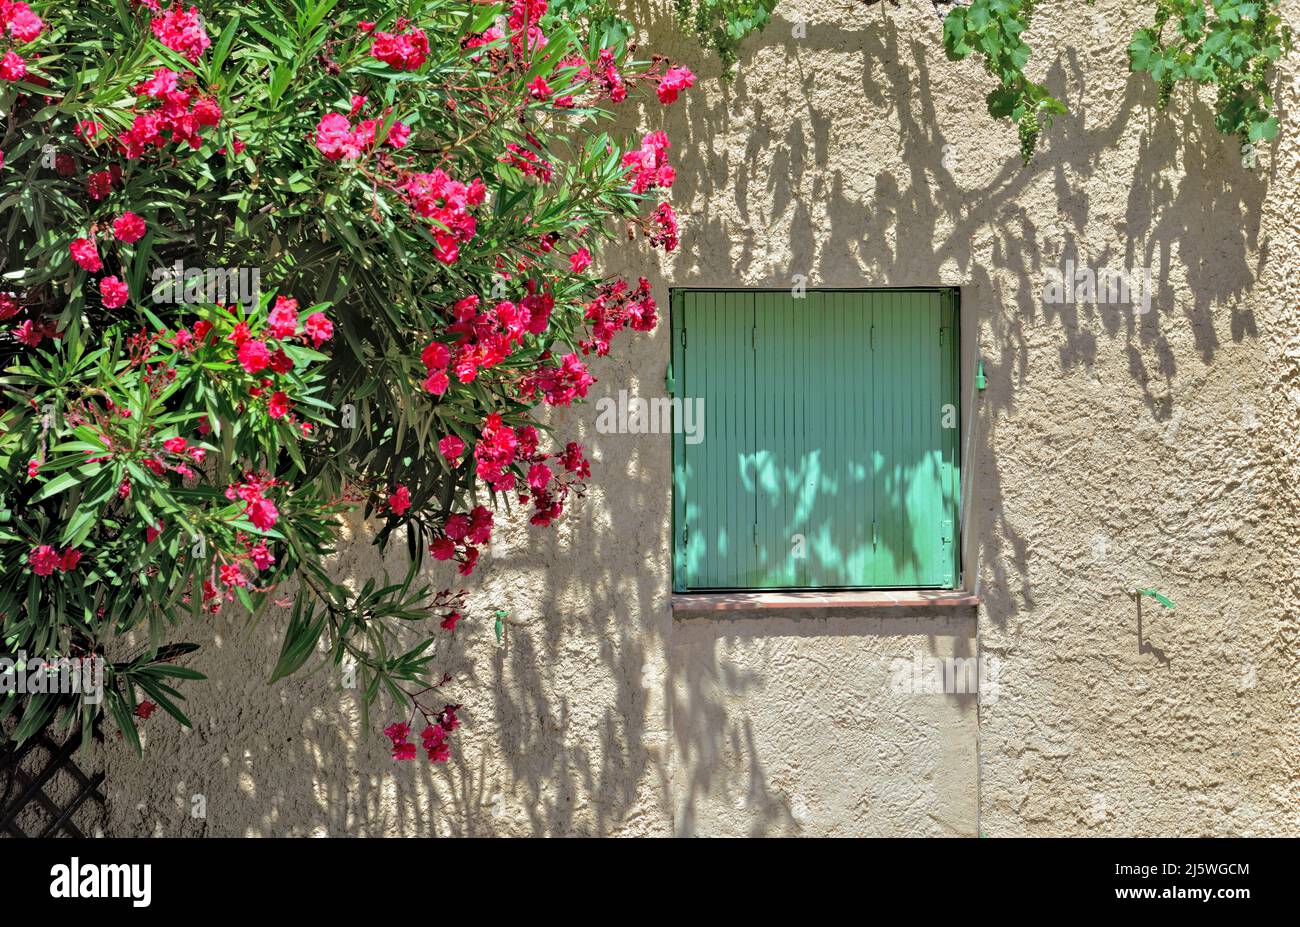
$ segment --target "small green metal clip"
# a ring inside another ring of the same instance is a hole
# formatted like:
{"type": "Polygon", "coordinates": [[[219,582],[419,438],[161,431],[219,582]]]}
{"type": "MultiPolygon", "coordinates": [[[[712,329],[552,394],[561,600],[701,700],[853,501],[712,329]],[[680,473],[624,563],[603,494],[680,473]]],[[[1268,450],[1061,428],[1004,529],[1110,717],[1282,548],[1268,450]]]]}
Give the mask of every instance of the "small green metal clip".
{"type": "Polygon", "coordinates": [[[507,610],[496,610],[495,615],[494,630],[498,646],[502,641],[504,630],[504,620],[508,615],[507,610]]]}
{"type": "Polygon", "coordinates": [[[982,357],[978,362],[974,382],[977,390],[982,391],[986,389],[987,383],[982,357]]]}
{"type": "Polygon", "coordinates": [[[1152,588],[1137,589],[1138,596],[1146,596],[1152,598],[1167,608],[1171,609],[1175,609],[1175,605],[1169,598],[1152,588]]]}

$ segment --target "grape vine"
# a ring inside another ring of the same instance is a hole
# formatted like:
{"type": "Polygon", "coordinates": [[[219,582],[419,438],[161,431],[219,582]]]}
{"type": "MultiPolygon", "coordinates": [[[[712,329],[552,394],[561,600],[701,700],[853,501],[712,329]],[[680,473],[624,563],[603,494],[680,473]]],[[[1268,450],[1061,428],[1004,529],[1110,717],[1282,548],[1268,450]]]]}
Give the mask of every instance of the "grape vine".
{"type": "MultiPolygon", "coordinates": [[[[1255,144],[1273,140],[1279,128],[1271,88],[1278,60],[1292,49],[1293,32],[1278,13],[1280,0],[1151,0],[1155,8],[1153,25],[1136,31],[1128,50],[1131,72],[1148,74],[1157,82],[1159,110],[1168,109],[1180,81],[1216,86],[1215,126],[1238,139],[1243,149],[1243,164],[1253,163],[1255,144]]],[[[1032,51],[1024,39],[1038,0],[932,0],[937,13],[949,2],[955,3],[943,18],[943,45],[949,60],[961,60],[977,52],[999,85],[985,97],[991,117],[1010,120],[1017,128],[1023,162],[1028,165],[1054,117],[1067,113],[1065,104],[1023,73],[1032,51]]],[[[732,69],[741,40],[768,25],[777,0],[674,0],[682,25],[723,58],[724,76],[732,69]]],[[[867,8],[880,0],[859,0],[867,8]]]]}
{"type": "Polygon", "coordinates": [[[1279,130],[1270,85],[1274,65],[1292,46],[1292,31],[1277,13],[1278,0],[1211,0],[1212,18],[1204,0],[1157,0],[1153,26],[1138,30],[1129,47],[1131,71],[1150,74],[1159,86],[1158,107],[1163,111],[1169,106],[1178,82],[1186,80],[1199,85],[1213,84],[1216,88],[1215,121],[1217,129],[1238,139],[1244,151],[1257,142],[1273,140],[1279,130]]]}
{"type": "Polygon", "coordinates": [[[680,24],[686,30],[695,35],[701,45],[717,52],[722,60],[724,80],[729,76],[736,61],[739,45],[749,34],[760,31],[771,21],[771,14],[778,0],[674,0],[680,24]]]}
{"type": "Polygon", "coordinates": [[[945,50],[950,60],[962,60],[977,50],[984,56],[986,69],[999,81],[999,86],[986,96],[988,112],[996,119],[1007,118],[1017,125],[1022,159],[1028,165],[1036,149],[1041,132],[1049,127],[1054,116],[1066,113],[1065,104],[1048,93],[1046,87],[1029,79],[1023,71],[1032,51],[1022,38],[1023,32],[1029,27],[1034,8],[1034,0],[974,0],[969,6],[955,6],[944,19],[943,38],[945,50]]]}

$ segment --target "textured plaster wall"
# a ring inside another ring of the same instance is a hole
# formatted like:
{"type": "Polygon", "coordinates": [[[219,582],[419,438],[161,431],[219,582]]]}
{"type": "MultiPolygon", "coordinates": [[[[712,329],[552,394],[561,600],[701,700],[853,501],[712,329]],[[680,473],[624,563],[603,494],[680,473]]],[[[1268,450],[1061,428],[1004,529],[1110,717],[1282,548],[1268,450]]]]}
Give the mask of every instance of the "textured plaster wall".
{"type": "MultiPolygon", "coordinates": [[[[734,83],[715,83],[717,65],[676,33],[669,5],[633,5],[652,51],[682,59],[706,79],[673,107],[629,115],[628,127],[667,129],[679,175],[673,200],[686,219],[680,251],[648,274],[666,308],[668,286],[788,286],[794,273],[813,286],[957,285],[962,288],[966,582],[985,597],[980,609],[673,619],[669,606],[670,445],[666,436],[596,435],[594,404],[559,412],[551,422],[593,449],[593,490],[554,533],[511,525],[474,584],[474,618],[463,623],[445,655],[467,721],[449,767],[389,763],[379,734],[362,735],[355,696],[323,673],[265,685],[277,648],[272,618],[250,631],[233,613],[185,629],[206,647],[194,662],[212,681],[188,688],[193,731],[151,720],[143,764],[118,743],[108,750],[109,831],[121,834],[1180,834],[1300,832],[1299,496],[1295,452],[1300,436],[1300,138],[1295,57],[1281,77],[1282,136],[1247,173],[1205,106],[1181,92],[1170,116],[1155,115],[1153,86],[1127,74],[1124,50],[1142,5],[1043,3],[1031,30],[1032,72],[1070,105],[1030,169],[1020,168],[1014,128],[988,119],[982,101],[991,84],[978,61],[946,62],[930,2],[871,6],[782,0],[774,24],[746,45],[734,83]],[[1069,260],[1095,267],[1151,268],[1155,289],[1151,313],[1110,305],[1046,305],[1040,296],[1045,273],[1069,260]],[[890,681],[892,660],[979,654],[999,661],[997,698],[900,694],[890,681]],[[496,647],[487,615],[500,606],[513,616],[503,647],[496,647]],[[1137,606],[1131,591],[1152,584],[1178,607],[1137,606]],[[969,387],[974,358],[983,357],[990,386],[978,397],[969,387]],[[192,816],[195,794],[206,800],[206,818],[192,816]]],[[[620,344],[592,395],[662,395],[667,328],[620,344]]],[[[340,556],[340,576],[366,577],[380,568],[373,550],[360,539],[340,556]]],[[[612,269],[646,272],[641,248],[616,252],[612,269]]]]}

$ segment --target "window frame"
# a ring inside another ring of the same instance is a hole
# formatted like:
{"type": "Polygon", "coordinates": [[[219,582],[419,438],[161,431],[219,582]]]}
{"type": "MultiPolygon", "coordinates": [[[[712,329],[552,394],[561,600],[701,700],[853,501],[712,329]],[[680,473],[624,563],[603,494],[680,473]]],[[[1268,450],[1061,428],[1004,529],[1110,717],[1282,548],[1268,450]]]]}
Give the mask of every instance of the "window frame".
{"type": "MultiPolygon", "coordinates": [[[[951,584],[923,585],[912,583],[892,585],[710,586],[688,587],[686,581],[686,545],[683,541],[684,497],[682,482],[685,472],[678,464],[685,459],[684,435],[676,417],[679,404],[673,403],[673,422],[670,461],[671,523],[671,586],[674,600],[696,596],[795,596],[825,592],[849,598],[863,594],[896,594],[912,592],[933,596],[960,595],[964,589],[964,546],[962,462],[965,419],[962,400],[965,362],[962,336],[961,287],[936,285],[899,287],[806,287],[805,294],[935,293],[950,300],[951,316],[951,401],[955,405],[956,420],[951,448],[952,512],[952,548],[953,568],[951,584]]],[[[679,286],[669,288],[670,357],[665,381],[670,397],[683,399],[678,384],[684,382],[687,371],[681,330],[687,294],[723,294],[730,293],[791,295],[791,288],[679,286]]]]}

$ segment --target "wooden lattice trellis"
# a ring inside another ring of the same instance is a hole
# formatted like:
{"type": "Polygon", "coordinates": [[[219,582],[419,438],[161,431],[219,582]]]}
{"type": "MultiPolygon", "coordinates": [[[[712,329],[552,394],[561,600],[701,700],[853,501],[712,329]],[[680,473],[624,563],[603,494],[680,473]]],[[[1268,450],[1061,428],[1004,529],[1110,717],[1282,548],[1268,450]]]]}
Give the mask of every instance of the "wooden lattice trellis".
{"type": "MultiPolygon", "coordinates": [[[[75,731],[61,743],[52,739],[49,727],[18,747],[9,742],[0,748],[0,834],[16,837],[86,836],[73,818],[87,802],[98,803],[102,812],[106,799],[100,789],[105,777],[102,771],[87,775],[76,763],[74,755],[81,742],[81,731],[75,731]],[[60,774],[72,778],[73,788],[69,796],[53,797],[47,790],[60,774]],[[38,746],[46,753],[46,760],[38,773],[24,766],[36,753],[38,746]],[[28,833],[22,827],[32,828],[34,819],[40,832],[28,833]],[[30,808],[38,809],[42,814],[24,814],[30,808]]],[[[103,742],[97,721],[92,731],[93,739],[103,742]]]]}

